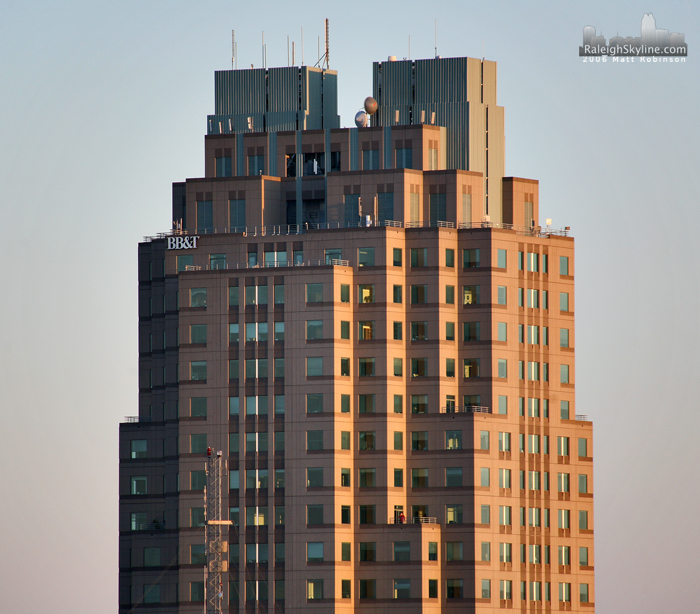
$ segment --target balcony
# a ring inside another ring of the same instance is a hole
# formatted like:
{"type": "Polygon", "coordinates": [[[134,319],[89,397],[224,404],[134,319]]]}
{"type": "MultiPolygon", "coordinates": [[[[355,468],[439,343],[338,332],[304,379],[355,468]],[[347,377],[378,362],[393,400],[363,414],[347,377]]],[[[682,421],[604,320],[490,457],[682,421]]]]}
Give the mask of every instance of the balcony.
{"type": "Polygon", "coordinates": [[[491,414],[492,410],[490,407],[473,405],[468,405],[466,406],[454,406],[442,407],[440,413],[484,413],[491,414]]]}
{"type": "Polygon", "coordinates": [[[405,518],[402,523],[398,518],[393,517],[389,519],[388,524],[438,524],[438,521],[436,517],[420,516],[409,518],[405,518]]]}

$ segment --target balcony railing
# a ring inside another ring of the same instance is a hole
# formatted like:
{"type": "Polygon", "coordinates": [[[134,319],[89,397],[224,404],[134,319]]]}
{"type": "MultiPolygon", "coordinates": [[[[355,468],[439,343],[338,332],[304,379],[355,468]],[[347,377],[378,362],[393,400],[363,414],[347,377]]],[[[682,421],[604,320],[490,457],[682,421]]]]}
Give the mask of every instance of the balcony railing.
{"type": "Polygon", "coordinates": [[[416,516],[417,517],[405,518],[402,523],[398,518],[393,517],[389,519],[389,524],[438,524],[438,521],[436,517],[416,516]]]}
{"type": "Polygon", "coordinates": [[[450,406],[441,408],[441,413],[492,413],[491,407],[472,405],[468,405],[466,406],[450,406]]]}
{"type": "Polygon", "coordinates": [[[333,259],[323,260],[317,259],[315,260],[267,262],[253,264],[249,263],[225,263],[205,265],[185,265],[185,271],[218,270],[252,269],[271,268],[280,268],[310,266],[350,266],[349,260],[333,259]]]}
{"type": "Polygon", "coordinates": [[[576,414],[575,419],[578,421],[588,421],[589,419],[587,415],[580,414],[576,414]]]}
{"type": "Polygon", "coordinates": [[[446,228],[471,229],[492,228],[514,230],[516,234],[537,237],[560,236],[568,236],[569,229],[557,230],[548,228],[520,226],[509,224],[486,222],[457,223],[446,221],[415,221],[417,222],[390,220],[383,220],[375,223],[371,221],[311,223],[306,223],[302,225],[279,225],[230,227],[196,228],[192,230],[173,230],[152,236],[144,236],[144,242],[176,236],[220,234],[240,234],[253,237],[262,236],[294,235],[303,234],[310,231],[319,230],[348,229],[374,227],[387,227],[413,229],[420,228],[446,228]]]}
{"type": "Polygon", "coordinates": [[[143,423],[150,422],[152,421],[150,417],[130,416],[126,416],[124,420],[125,423],[143,423]]]}

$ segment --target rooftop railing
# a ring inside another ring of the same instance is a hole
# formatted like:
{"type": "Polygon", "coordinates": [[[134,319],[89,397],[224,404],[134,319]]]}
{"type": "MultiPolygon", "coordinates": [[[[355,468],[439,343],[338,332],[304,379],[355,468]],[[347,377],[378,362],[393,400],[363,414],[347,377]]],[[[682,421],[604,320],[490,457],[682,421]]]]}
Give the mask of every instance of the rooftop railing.
{"type": "Polygon", "coordinates": [[[308,266],[350,266],[349,260],[333,259],[326,260],[287,261],[271,262],[266,262],[253,264],[249,263],[218,263],[207,265],[185,265],[185,271],[218,270],[252,269],[297,267],[308,266]]]}
{"type": "Polygon", "coordinates": [[[589,419],[587,415],[580,414],[576,414],[575,419],[578,421],[589,421],[589,419]]]}
{"type": "Polygon", "coordinates": [[[196,228],[192,230],[175,230],[144,237],[144,243],[173,236],[224,234],[240,234],[253,237],[262,236],[276,236],[304,234],[310,231],[319,230],[333,230],[378,227],[386,227],[412,229],[431,228],[443,228],[474,229],[491,228],[513,230],[520,235],[538,237],[561,236],[568,236],[569,229],[557,230],[538,226],[534,227],[518,226],[510,224],[486,222],[458,223],[443,221],[419,221],[415,222],[390,220],[385,220],[378,222],[344,222],[306,223],[302,225],[281,225],[196,228]]]}
{"type": "Polygon", "coordinates": [[[124,422],[127,423],[139,423],[139,422],[143,423],[150,422],[152,421],[150,417],[130,416],[125,416],[124,422]]]}
{"type": "Polygon", "coordinates": [[[466,406],[450,406],[441,408],[441,413],[487,413],[491,415],[492,411],[490,407],[473,405],[468,405],[466,406]]]}

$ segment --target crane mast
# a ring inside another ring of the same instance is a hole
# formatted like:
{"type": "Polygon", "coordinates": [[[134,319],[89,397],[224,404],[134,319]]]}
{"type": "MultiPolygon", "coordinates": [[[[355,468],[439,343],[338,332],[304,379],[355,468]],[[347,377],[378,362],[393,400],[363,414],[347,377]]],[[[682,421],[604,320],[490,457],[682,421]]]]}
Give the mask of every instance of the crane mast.
{"type": "Polygon", "coordinates": [[[223,614],[223,591],[222,574],[228,571],[224,554],[227,550],[228,543],[222,539],[223,526],[232,524],[230,520],[222,520],[222,480],[223,472],[221,451],[213,452],[211,448],[207,449],[207,482],[204,495],[206,515],[205,536],[206,562],[206,614],[223,614]]]}

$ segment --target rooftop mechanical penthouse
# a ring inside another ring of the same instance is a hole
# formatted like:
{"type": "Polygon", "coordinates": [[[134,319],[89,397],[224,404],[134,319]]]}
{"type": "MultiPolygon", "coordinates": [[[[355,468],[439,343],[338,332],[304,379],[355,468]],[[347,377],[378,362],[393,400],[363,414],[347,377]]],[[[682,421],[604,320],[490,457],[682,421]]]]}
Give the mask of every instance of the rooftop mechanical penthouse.
{"type": "Polygon", "coordinates": [[[225,612],[382,613],[395,608],[407,613],[594,611],[594,575],[592,425],[575,406],[574,239],[539,223],[538,181],[504,176],[504,111],[496,103],[496,63],[468,58],[375,62],[373,95],[379,107],[365,128],[339,129],[335,72],[305,66],[216,72],[216,112],[207,118],[204,177],[173,184],[172,220],[164,220],[164,232],[139,244],[139,409],[120,427],[120,612],[225,612]],[[220,515],[209,506],[220,483],[220,515]]]}

